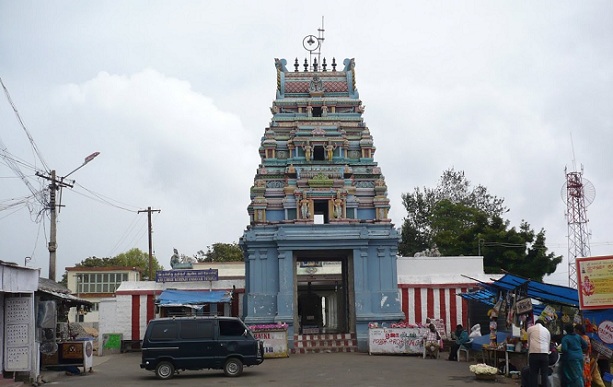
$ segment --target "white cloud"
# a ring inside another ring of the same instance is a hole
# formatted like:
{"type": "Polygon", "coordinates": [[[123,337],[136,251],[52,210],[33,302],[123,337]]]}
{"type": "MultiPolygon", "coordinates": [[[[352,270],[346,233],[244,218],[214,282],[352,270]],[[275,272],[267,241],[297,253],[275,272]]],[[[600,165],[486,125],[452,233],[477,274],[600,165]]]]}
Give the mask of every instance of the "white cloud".
{"type": "MultiPolygon", "coordinates": [[[[585,165],[585,176],[596,186],[597,198],[588,210],[594,254],[610,253],[613,206],[607,199],[613,192],[610,169],[613,123],[612,23],[613,5],[608,0],[585,3],[546,1],[536,3],[452,1],[432,2],[312,2],[307,6],[291,3],[239,1],[235,3],[133,1],[120,4],[60,2],[66,6],[37,4],[35,13],[28,1],[3,4],[0,14],[0,46],[4,48],[0,73],[47,163],[61,174],[73,170],[90,152],[101,151],[101,156],[73,175],[80,185],[121,202],[131,210],[158,208],[163,212],[154,215],[154,246],[164,265],[175,247],[189,255],[211,243],[236,241],[248,222],[249,189],[259,162],[258,146],[270,118],[269,107],[275,91],[274,57],[303,61],[307,54],[300,45],[303,36],[317,32],[324,11],[326,32],[323,55],[340,63],[347,57],[356,57],[357,88],[367,109],[364,118],[374,138],[379,163],[389,187],[393,222],[399,227],[405,214],[400,197],[417,186],[434,186],[445,168],[464,170],[469,181],[486,186],[492,194],[505,198],[513,226],[525,218],[535,229],[546,228],[548,243],[557,254],[567,254],[565,205],[560,196],[565,166],[585,165]]],[[[88,193],[79,187],[65,191],[58,229],[58,270],[92,256],[114,255],[136,245],[146,250],[146,216],[118,209],[81,196],[88,193]]],[[[0,259],[17,261],[34,254],[33,265],[46,266],[44,232],[24,210],[12,214],[0,213],[0,236],[15,243],[0,243],[0,259]]],[[[10,151],[33,164],[34,158],[8,104],[0,102],[0,135],[10,151]]],[[[0,180],[0,200],[28,193],[18,179],[0,180]]],[[[11,173],[0,164],[0,178],[11,173]]]]}

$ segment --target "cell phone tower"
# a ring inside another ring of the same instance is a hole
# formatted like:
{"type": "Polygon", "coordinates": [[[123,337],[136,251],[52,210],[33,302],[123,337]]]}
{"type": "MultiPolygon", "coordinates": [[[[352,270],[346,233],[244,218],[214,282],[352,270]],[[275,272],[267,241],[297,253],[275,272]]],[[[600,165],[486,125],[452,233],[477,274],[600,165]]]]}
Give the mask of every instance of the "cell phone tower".
{"type": "Polygon", "coordinates": [[[587,225],[588,221],[586,208],[592,203],[595,197],[595,189],[592,183],[583,177],[583,167],[580,173],[579,171],[569,172],[565,167],[566,181],[563,187],[562,198],[565,199],[567,207],[566,214],[568,229],[568,271],[569,287],[577,289],[576,257],[586,257],[591,255],[587,225]]]}

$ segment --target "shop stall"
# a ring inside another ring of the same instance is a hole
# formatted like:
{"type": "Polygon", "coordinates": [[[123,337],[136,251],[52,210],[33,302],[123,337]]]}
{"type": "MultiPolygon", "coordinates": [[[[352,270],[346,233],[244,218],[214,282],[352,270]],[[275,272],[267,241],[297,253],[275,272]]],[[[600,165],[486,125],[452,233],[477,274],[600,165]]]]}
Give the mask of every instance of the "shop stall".
{"type": "Polygon", "coordinates": [[[580,321],[578,310],[579,303],[577,290],[563,286],[543,283],[507,273],[503,277],[490,283],[481,283],[478,290],[460,294],[463,299],[479,301],[490,306],[488,314],[489,320],[489,335],[473,341],[472,351],[480,351],[485,363],[503,370],[508,377],[512,369],[521,370],[527,363],[528,358],[527,349],[527,328],[531,326],[537,318],[542,319],[554,338],[561,334],[563,324],[576,320],[580,321]]]}
{"type": "Polygon", "coordinates": [[[613,377],[611,373],[611,360],[613,356],[613,256],[596,256],[594,257],[577,258],[576,262],[577,268],[580,307],[586,332],[590,339],[593,350],[598,353],[598,357],[592,356],[595,364],[591,366],[597,368],[603,379],[611,381],[613,377]]]}

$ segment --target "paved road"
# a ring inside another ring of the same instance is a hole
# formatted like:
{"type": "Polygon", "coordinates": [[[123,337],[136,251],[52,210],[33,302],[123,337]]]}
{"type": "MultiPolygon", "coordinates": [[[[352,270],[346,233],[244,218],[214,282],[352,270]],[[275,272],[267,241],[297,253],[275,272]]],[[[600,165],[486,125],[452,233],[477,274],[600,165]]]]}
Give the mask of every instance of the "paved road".
{"type": "Polygon", "coordinates": [[[94,372],[83,376],[68,376],[58,373],[43,375],[49,382],[44,385],[100,387],[138,387],[142,386],[153,387],[180,386],[185,387],[209,385],[230,386],[361,386],[365,387],[396,386],[435,386],[440,387],[467,386],[473,384],[485,387],[489,385],[518,385],[517,381],[499,375],[496,382],[477,381],[468,368],[471,363],[429,359],[423,359],[417,356],[389,355],[370,355],[362,353],[333,353],[292,355],[288,358],[274,359],[267,359],[259,366],[245,368],[243,375],[237,378],[225,377],[222,371],[212,370],[182,372],[171,380],[163,381],[156,379],[153,372],[140,369],[140,353],[126,353],[95,358],[94,372]]]}

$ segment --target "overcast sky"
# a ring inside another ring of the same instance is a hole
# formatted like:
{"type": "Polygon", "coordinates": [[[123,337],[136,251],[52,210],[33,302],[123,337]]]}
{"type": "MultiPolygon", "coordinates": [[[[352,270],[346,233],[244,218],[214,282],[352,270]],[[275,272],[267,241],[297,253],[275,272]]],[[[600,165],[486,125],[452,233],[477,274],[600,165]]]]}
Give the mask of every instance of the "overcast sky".
{"type": "MultiPolygon", "coordinates": [[[[63,190],[58,222],[57,279],[70,267],[90,256],[111,257],[135,247],[148,250],[146,208],[162,210],[153,215],[153,246],[157,258],[167,269],[174,248],[189,256],[216,242],[237,243],[248,223],[249,190],[259,163],[258,146],[271,117],[269,108],[275,96],[276,80],[274,58],[304,61],[303,36],[316,34],[324,16],[325,39],[321,55],[329,59],[355,58],[357,87],[366,109],[364,117],[377,147],[375,158],[385,175],[392,207],[390,216],[398,228],[406,215],[400,196],[419,187],[435,187],[444,169],[463,170],[473,185],[485,185],[491,194],[504,198],[512,226],[518,227],[523,218],[537,231],[544,227],[551,252],[568,255],[566,205],[562,195],[566,170],[584,170],[584,176],[595,188],[595,197],[588,211],[592,255],[613,254],[613,3],[609,1],[305,1],[54,1],[0,0],[0,74],[45,164],[35,154],[4,93],[0,97],[0,145],[23,163],[18,165],[36,190],[46,183],[34,175],[34,170],[55,169],[60,177],[76,169],[91,152],[101,152],[97,158],[69,177],[76,180],[74,189],[63,190]]],[[[40,204],[18,205],[30,192],[24,182],[0,159],[0,260],[22,263],[30,256],[29,266],[42,267],[42,276],[48,276],[49,217],[37,218],[40,204]]],[[[547,281],[568,284],[566,260],[547,281]]]]}

